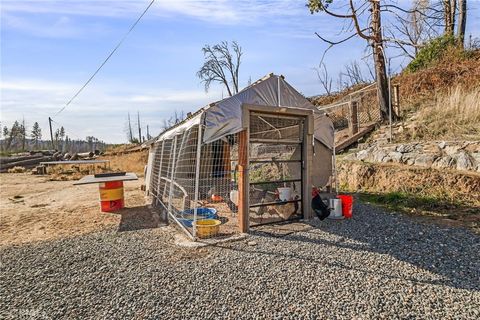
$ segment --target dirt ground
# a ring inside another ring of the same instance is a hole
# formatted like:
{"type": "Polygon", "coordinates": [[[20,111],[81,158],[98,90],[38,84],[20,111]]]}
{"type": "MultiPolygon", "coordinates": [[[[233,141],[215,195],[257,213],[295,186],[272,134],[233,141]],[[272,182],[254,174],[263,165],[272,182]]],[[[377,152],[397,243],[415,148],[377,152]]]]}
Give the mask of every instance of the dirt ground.
{"type": "MultiPolygon", "coordinates": [[[[33,242],[74,236],[116,226],[119,230],[131,228],[128,224],[129,217],[146,215],[149,211],[145,203],[144,193],[140,189],[143,179],[136,181],[125,182],[124,187],[126,208],[116,213],[101,213],[99,206],[99,200],[98,185],[73,186],[73,181],[49,181],[49,176],[36,176],[29,173],[8,174],[0,174],[0,247],[33,242]]],[[[143,224],[142,219],[137,219],[143,224]]],[[[155,222],[149,221],[150,224],[155,222]]]]}

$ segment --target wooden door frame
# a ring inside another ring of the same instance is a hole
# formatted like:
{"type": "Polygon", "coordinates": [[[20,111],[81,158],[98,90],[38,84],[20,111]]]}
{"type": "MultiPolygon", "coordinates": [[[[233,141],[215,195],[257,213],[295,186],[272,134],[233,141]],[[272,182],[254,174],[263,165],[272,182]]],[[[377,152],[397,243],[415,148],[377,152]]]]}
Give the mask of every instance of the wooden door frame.
{"type": "Polygon", "coordinates": [[[249,179],[248,168],[250,159],[249,155],[250,135],[250,113],[253,112],[275,115],[283,115],[306,118],[303,139],[302,157],[303,161],[302,166],[302,210],[304,219],[311,219],[313,215],[311,209],[311,180],[310,175],[313,162],[313,144],[314,122],[314,110],[283,106],[267,106],[251,104],[242,104],[242,122],[243,130],[239,134],[239,204],[238,217],[240,232],[245,233],[249,232],[249,179]]]}

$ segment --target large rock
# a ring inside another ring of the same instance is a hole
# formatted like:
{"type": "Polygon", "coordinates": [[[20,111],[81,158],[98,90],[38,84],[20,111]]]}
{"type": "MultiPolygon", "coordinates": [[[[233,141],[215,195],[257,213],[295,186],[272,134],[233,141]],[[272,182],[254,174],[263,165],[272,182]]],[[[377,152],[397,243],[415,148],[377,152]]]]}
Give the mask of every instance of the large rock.
{"type": "Polygon", "coordinates": [[[406,153],[413,152],[415,148],[414,145],[408,144],[404,144],[406,145],[398,145],[396,149],[396,151],[400,152],[401,153],[406,153]]]}
{"type": "Polygon", "coordinates": [[[417,153],[406,153],[402,154],[401,162],[408,165],[414,165],[415,161],[421,154],[417,153]]]}
{"type": "Polygon", "coordinates": [[[357,160],[362,160],[360,161],[366,160],[369,156],[370,155],[368,150],[363,150],[359,151],[356,155],[357,160]]]}
{"type": "Polygon", "coordinates": [[[475,162],[476,168],[477,171],[480,172],[480,152],[476,152],[471,154],[472,160],[475,162]]]}
{"type": "Polygon", "coordinates": [[[456,159],[456,169],[459,170],[471,170],[475,169],[474,161],[473,160],[471,156],[467,153],[463,151],[462,151],[457,154],[456,159]]]}
{"type": "Polygon", "coordinates": [[[383,151],[383,150],[379,150],[373,153],[373,160],[376,162],[382,162],[385,157],[387,156],[386,152],[383,151]]]}
{"type": "Polygon", "coordinates": [[[400,163],[401,161],[402,163],[402,158],[403,154],[401,152],[393,151],[388,153],[388,157],[394,162],[400,163]]]}
{"type": "Polygon", "coordinates": [[[427,154],[421,154],[417,156],[414,161],[414,165],[419,166],[426,166],[430,167],[434,162],[436,158],[436,156],[435,155],[427,154]]]}
{"type": "Polygon", "coordinates": [[[443,150],[447,155],[454,156],[458,153],[461,148],[461,146],[457,145],[446,145],[444,149],[443,150]]]}
{"type": "Polygon", "coordinates": [[[446,155],[447,156],[438,157],[434,163],[432,165],[433,167],[440,168],[447,168],[454,167],[456,163],[456,160],[450,156],[446,155]]]}

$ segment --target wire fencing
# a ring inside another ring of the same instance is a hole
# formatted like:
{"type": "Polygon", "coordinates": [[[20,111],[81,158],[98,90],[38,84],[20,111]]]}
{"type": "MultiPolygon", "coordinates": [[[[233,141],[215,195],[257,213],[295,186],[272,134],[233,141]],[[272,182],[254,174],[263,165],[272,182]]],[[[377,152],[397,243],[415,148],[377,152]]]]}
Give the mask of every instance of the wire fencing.
{"type": "Polygon", "coordinates": [[[150,194],[153,198],[153,205],[161,210],[177,223],[180,228],[193,238],[208,238],[216,236],[229,235],[237,232],[237,223],[238,189],[236,189],[236,166],[238,159],[238,134],[231,135],[213,142],[205,144],[201,143],[201,125],[195,125],[179,134],[157,141],[154,146],[154,156],[150,189],[150,194]]]}
{"type": "Polygon", "coordinates": [[[376,84],[374,83],[349,94],[333,104],[318,106],[318,109],[326,112],[332,120],[334,124],[335,130],[343,136],[351,136],[365,128],[377,123],[382,119],[381,113],[378,102],[376,84]]]}

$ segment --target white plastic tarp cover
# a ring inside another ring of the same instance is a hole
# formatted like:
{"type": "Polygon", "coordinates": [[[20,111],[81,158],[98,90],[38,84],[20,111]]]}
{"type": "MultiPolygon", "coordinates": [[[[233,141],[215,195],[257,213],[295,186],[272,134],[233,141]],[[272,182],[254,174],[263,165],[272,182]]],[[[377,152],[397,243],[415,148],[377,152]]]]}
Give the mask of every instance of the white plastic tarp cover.
{"type": "Polygon", "coordinates": [[[192,126],[200,124],[203,113],[200,113],[195,116],[190,119],[189,119],[177,126],[170,129],[159,136],[158,141],[160,141],[174,138],[176,134],[177,135],[181,134],[185,131],[191,128],[192,126]]]}
{"type": "MultiPolygon", "coordinates": [[[[251,85],[232,97],[227,98],[209,107],[205,112],[205,129],[203,137],[203,141],[207,143],[211,142],[227,135],[239,132],[243,129],[242,123],[242,104],[252,104],[270,106],[284,106],[316,110],[312,104],[292,87],[282,77],[274,75],[251,85]]],[[[333,130],[333,125],[328,117],[319,114],[318,118],[315,122],[315,137],[323,143],[329,148],[333,148],[333,130]],[[317,127],[317,122],[321,127],[317,127]]]]}

